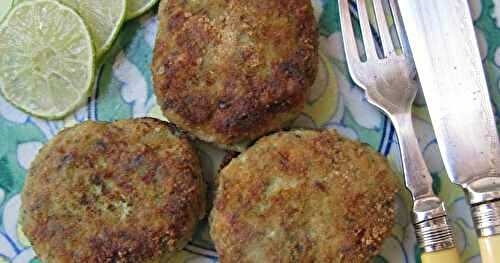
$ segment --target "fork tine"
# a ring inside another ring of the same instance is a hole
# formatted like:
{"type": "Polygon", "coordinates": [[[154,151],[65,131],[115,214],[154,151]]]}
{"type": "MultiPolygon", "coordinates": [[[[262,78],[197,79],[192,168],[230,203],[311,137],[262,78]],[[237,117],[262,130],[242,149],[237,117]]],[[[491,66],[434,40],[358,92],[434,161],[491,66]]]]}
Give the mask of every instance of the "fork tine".
{"type": "Polygon", "coordinates": [[[382,44],[384,52],[387,57],[394,53],[394,47],[391,36],[388,26],[385,13],[384,14],[383,0],[373,0],[373,3],[377,22],[379,34],[382,44]]]}
{"type": "Polygon", "coordinates": [[[356,39],[354,34],[349,6],[349,0],[339,0],[341,29],[346,58],[349,66],[355,67],[361,63],[358,52],[357,47],[356,39]]]}
{"type": "Polygon", "coordinates": [[[364,0],[357,0],[357,6],[359,19],[362,35],[363,41],[364,43],[367,60],[374,59],[378,59],[375,44],[373,38],[372,32],[367,10],[366,1],[364,0]]]}
{"type": "Polygon", "coordinates": [[[402,22],[400,13],[399,8],[395,0],[389,0],[389,2],[390,8],[392,13],[398,36],[400,45],[403,51],[403,54],[407,57],[412,57],[412,56],[408,43],[405,30],[402,22]]]}

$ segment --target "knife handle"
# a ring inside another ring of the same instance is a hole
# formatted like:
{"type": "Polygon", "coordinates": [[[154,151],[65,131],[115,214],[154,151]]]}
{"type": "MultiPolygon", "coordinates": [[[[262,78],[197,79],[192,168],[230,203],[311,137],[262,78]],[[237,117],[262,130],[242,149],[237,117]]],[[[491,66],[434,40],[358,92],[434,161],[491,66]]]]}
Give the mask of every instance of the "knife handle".
{"type": "Polygon", "coordinates": [[[500,262],[500,235],[493,235],[495,236],[481,237],[479,239],[480,253],[482,258],[482,262],[485,263],[491,263],[500,262]]]}
{"type": "Polygon", "coordinates": [[[500,200],[492,200],[494,201],[489,201],[476,205],[472,205],[472,216],[477,233],[479,237],[478,241],[480,246],[480,252],[483,262],[487,263],[500,262],[500,200]]]}
{"type": "MultiPolygon", "coordinates": [[[[457,250],[454,246],[453,248],[451,248],[434,252],[429,252],[423,253],[421,257],[422,263],[440,263],[444,262],[449,263],[461,263],[460,258],[457,250]]],[[[489,262],[484,262],[487,263],[493,263],[493,261],[489,262]]]]}

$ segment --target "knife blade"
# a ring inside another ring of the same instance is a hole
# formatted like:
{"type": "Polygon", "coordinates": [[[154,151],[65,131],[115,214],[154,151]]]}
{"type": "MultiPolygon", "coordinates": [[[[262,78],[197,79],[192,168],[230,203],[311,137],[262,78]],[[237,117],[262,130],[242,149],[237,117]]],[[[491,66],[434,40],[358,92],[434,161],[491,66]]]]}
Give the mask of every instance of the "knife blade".
{"type": "Polygon", "coordinates": [[[431,118],[433,126],[444,163],[450,180],[464,188],[472,208],[473,217],[478,235],[485,236],[500,234],[500,152],[499,141],[491,103],[467,0],[399,0],[401,15],[431,118]]]}

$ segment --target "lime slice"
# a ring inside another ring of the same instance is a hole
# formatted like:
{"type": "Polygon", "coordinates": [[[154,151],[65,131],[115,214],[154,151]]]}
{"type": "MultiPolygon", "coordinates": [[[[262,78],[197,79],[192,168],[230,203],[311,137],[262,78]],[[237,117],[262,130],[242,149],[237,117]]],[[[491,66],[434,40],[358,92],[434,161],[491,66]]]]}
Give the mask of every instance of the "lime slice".
{"type": "Polygon", "coordinates": [[[12,6],[14,6],[23,2],[30,1],[32,0],[12,0],[11,3],[12,1],[12,6]]]}
{"type": "Polygon", "coordinates": [[[159,1],[157,0],[128,0],[128,4],[127,8],[126,17],[127,20],[132,19],[144,13],[148,10],[155,4],[159,1]]]}
{"type": "MultiPolygon", "coordinates": [[[[103,53],[109,49],[113,41],[116,37],[126,17],[127,11],[127,0],[60,0],[58,1],[74,9],[77,13],[81,15],[88,27],[91,33],[96,52],[96,57],[100,57],[103,53]]],[[[14,0],[14,4],[18,4],[24,2],[28,2],[33,0],[14,0]]],[[[140,1],[131,1],[134,2],[142,2],[140,1]]]]}
{"type": "Polygon", "coordinates": [[[0,0],[0,22],[2,21],[4,17],[8,12],[10,9],[12,5],[12,1],[14,0],[0,0]]]}
{"type": "Polygon", "coordinates": [[[58,0],[62,3],[72,8],[80,14],[89,28],[90,30],[96,51],[96,57],[100,57],[106,50],[108,50],[119,31],[125,19],[127,7],[127,0],[58,0]]]}
{"type": "Polygon", "coordinates": [[[53,0],[34,0],[25,2],[15,6],[0,26],[0,90],[4,97],[18,107],[32,114],[47,118],[60,118],[72,111],[83,102],[87,95],[92,83],[94,72],[94,53],[90,33],[81,17],[73,10],[53,0]]]}

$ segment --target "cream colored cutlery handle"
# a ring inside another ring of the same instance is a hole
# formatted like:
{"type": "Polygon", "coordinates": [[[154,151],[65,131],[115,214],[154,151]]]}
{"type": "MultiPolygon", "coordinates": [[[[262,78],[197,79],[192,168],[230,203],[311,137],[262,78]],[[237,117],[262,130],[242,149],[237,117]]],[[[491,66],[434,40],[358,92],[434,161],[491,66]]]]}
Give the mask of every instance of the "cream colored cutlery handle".
{"type": "Polygon", "coordinates": [[[479,237],[480,253],[482,258],[482,262],[485,263],[493,263],[500,262],[500,235],[493,235],[495,236],[483,237],[479,237]]]}
{"type": "Polygon", "coordinates": [[[421,257],[423,263],[461,263],[460,258],[457,250],[455,247],[449,249],[433,252],[431,252],[423,253],[421,257]]]}

